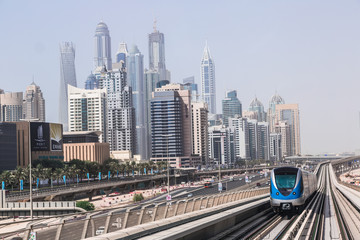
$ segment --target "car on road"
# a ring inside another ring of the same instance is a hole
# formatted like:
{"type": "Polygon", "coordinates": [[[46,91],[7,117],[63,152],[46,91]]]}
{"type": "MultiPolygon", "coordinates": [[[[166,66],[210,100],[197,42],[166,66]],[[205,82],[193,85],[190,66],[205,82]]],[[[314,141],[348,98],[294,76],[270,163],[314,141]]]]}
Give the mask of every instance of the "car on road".
{"type": "Polygon", "coordinates": [[[105,229],[105,226],[100,226],[96,231],[96,236],[103,234],[105,229]]]}
{"type": "Polygon", "coordinates": [[[194,194],[190,193],[186,196],[189,198],[193,197],[193,195],[194,194]]]}
{"type": "Polygon", "coordinates": [[[258,182],[256,185],[256,186],[260,187],[261,185],[262,184],[258,182]]]}

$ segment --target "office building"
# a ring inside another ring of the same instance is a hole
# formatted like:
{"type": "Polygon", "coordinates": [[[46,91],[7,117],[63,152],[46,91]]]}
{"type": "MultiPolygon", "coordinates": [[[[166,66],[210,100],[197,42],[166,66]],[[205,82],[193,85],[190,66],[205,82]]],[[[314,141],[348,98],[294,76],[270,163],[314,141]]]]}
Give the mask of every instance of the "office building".
{"type": "Polygon", "coordinates": [[[208,48],[207,44],[206,44],[201,62],[201,82],[202,100],[208,104],[209,112],[209,113],[214,114],[216,114],[216,95],[215,74],[215,67],[214,62],[210,54],[209,48],[208,48]]]}
{"type": "Polygon", "coordinates": [[[270,146],[269,144],[270,152],[270,159],[272,162],[272,163],[276,162],[280,162],[282,159],[282,149],[281,134],[279,133],[273,132],[275,133],[270,133],[270,146]]]}
{"type": "Polygon", "coordinates": [[[170,73],[167,71],[165,61],[165,45],[164,34],[159,32],[156,28],[156,21],[154,24],[154,31],[148,35],[149,41],[149,69],[155,71],[159,73],[159,79],[162,80],[169,80],[170,82],[170,73]]]}
{"type": "Polygon", "coordinates": [[[291,137],[291,132],[290,127],[287,121],[280,121],[276,123],[275,128],[275,132],[279,134],[281,137],[281,157],[283,158],[289,156],[294,156],[294,154],[292,154],[291,137]]]}
{"type": "Polygon", "coordinates": [[[226,127],[230,126],[229,125],[229,123],[228,118],[232,118],[236,116],[234,115],[242,116],[242,105],[238,98],[237,99],[237,94],[236,90],[231,90],[233,91],[227,91],[225,95],[226,95],[224,100],[222,100],[222,108],[223,114],[222,112],[223,122],[226,127]]]}
{"type": "Polygon", "coordinates": [[[23,103],[23,108],[24,118],[27,120],[35,119],[41,122],[45,122],[45,100],[39,86],[37,86],[34,82],[26,88],[25,97],[23,103]]]}
{"type": "Polygon", "coordinates": [[[257,159],[262,160],[270,160],[270,151],[269,144],[270,146],[270,141],[269,124],[266,122],[260,122],[257,124],[258,130],[257,129],[258,136],[258,140],[257,159]]]}
{"type": "Polygon", "coordinates": [[[87,90],[91,90],[98,89],[99,87],[99,81],[93,73],[91,73],[88,77],[86,81],[85,82],[85,89],[87,90]]]}
{"type": "Polygon", "coordinates": [[[184,89],[189,90],[191,94],[191,101],[196,102],[198,101],[198,97],[199,95],[198,90],[198,86],[195,82],[195,80],[194,76],[190,76],[192,77],[185,78],[183,79],[184,89]]]}
{"type": "Polygon", "coordinates": [[[235,153],[236,159],[246,159],[244,160],[250,159],[249,137],[249,135],[248,119],[239,117],[241,116],[236,115],[235,117],[231,118],[229,118],[229,126],[231,129],[232,127],[235,134],[235,153]]]}
{"type": "Polygon", "coordinates": [[[267,115],[267,120],[269,123],[269,128],[271,133],[275,132],[275,126],[276,122],[275,117],[275,106],[279,104],[285,104],[285,102],[283,98],[277,94],[277,91],[271,98],[269,102],[269,107],[267,115]]]}
{"type": "Polygon", "coordinates": [[[78,88],[68,85],[68,92],[69,96],[68,107],[69,110],[68,115],[69,116],[68,123],[70,132],[95,131],[99,131],[102,133],[99,138],[100,138],[100,142],[105,142],[107,134],[106,127],[106,97],[107,93],[106,89],[87,90],[78,88]]]}
{"type": "Polygon", "coordinates": [[[120,69],[115,69],[111,71],[103,71],[99,80],[99,88],[108,90],[107,91],[107,142],[109,142],[111,151],[117,151],[130,150],[132,155],[136,152],[135,117],[135,111],[133,107],[132,91],[131,87],[127,85],[127,74],[124,67],[120,69]]]}
{"type": "Polygon", "coordinates": [[[248,111],[255,112],[256,114],[256,120],[259,122],[265,122],[266,120],[266,112],[264,111],[264,107],[262,103],[255,97],[250,104],[248,111]]]}
{"type": "Polygon", "coordinates": [[[208,115],[207,104],[203,102],[191,102],[192,120],[192,139],[193,147],[192,151],[194,155],[197,155],[201,157],[201,164],[204,166],[209,166],[209,155],[208,132],[208,115]]]}
{"type": "Polygon", "coordinates": [[[68,99],[68,85],[72,86],[77,87],[75,68],[75,47],[72,42],[65,42],[60,45],[60,71],[59,104],[59,121],[63,126],[64,130],[67,131],[68,129],[68,111],[67,107],[68,99]]]}
{"type": "Polygon", "coordinates": [[[8,122],[11,121],[21,121],[19,120],[23,118],[23,93],[21,92],[6,92],[2,91],[1,93],[0,91],[0,121],[8,122]]]}
{"type": "Polygon", "coordinates": [[[290,132],[290,139],[288,140],[283,139],[283,141],[289,141],[290,143],[290,149],[287,153],[286,155],[288,156],[301,155],[301,149],[300,130],[300,126],[299,109],[298,104],[279,104],[275,106],[275,120],[277,125],[278,123],[282,121],[286,121],[288,126],[289,126],[290,132]]]}
{"type": "Polygon", "coordinates": [[[258,135],[258,129],[257,124],[258,124],[257,120],[251,119],[248,120],[248,124],[249,134],[248,132],[249,140],[249,147],[250,159],[253,160],[257,160],[258,158],[258,135]]]}
{"type": "Polygon", "coordinates": [[[145,111],[148,109],[145,109],[144,88],[145,88],[144,75],[143,56],[135,44],[130,50],[127,59],[127,81],[132,89],[132,98],[133,106],[135,110],[136,142],[136,151],[134,154],[139,154],[141,159],[149,159],[149,155],[146,147],[149,143],[146,137],[145,118],[145,111]]]}
{"type": "Polygon", "coordinates": [[[208,128],[209,134],[209,157],[214,160],[214,162],[217,166],[219,163],[222,165],[232,166],[235,162],[235,134],[232,128],[227,128],[222,125],[214,126],[208,128]]]}
{"type": "Polygon", "coordinates": [[[99,131],[82,131],[80,132],[64,132],[63,137],[64,161],[68,162],[74,159],[79,159],[79,160],[95,162],[101,164],[110,157],[110,152],[109,143],[99,143],[99,136],[103,133],[99,131]]]}
{"type": "MultiPolygon", "coordinates": [[[[124,62],[122,63],[124,63],[124,67],[127,67],[127,61],[128,53],[127,44],[123,42],[119,44],[119,48],[117,53],[116,54],[116,63],[124,62]]],[[[136,45],[135,47],[137,48],[136,45]]]]}
{"type": "Polygon", "coordinates": [[[59,160],[63,160],[62,125],[58,124],[42,122],[36,122],[19,121],[15,122],[0,122],[0,158],[1,160],[0,171],[7,170],[14,170],[18,167],[27,167],[30,161],[29,158],[29,153],[31,153],[31,159],[34,160],[38,159],[41,160],[46,159],[59,160]],[[32,149],[28,149],[30,145],[32,149]]]}
{"type": "Polygon", "coordinates": [[[96,29],[94,37],[95,49],[94,47],[95,52],[94,59],[94,67],[95,69],[102,68],[104,65],[108,71],[112,69],[111,46],[111,40],[108,27],[105,23],[101,21],[97,26],[96,29]]]}

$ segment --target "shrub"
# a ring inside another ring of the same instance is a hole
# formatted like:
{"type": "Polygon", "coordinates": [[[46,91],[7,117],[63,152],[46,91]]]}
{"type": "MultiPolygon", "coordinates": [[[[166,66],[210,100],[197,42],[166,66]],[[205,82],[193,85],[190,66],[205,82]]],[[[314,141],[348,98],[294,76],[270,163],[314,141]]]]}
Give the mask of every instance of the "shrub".
{"type": "Polygon", "coordinates": [[[79,201],[77,202],[76,203],[76,207],[82,208],[83,209],[87,211],[91,211],[95,209],[95,208],[94,204],[87,201],[79,201]]]}
{"type": "Polygon", "coordinates": [[[142,194],[141,193],[139,194],[135,194],[133,197],[133,201],[135,202],[142,201],[144,198],[142,194]]]}

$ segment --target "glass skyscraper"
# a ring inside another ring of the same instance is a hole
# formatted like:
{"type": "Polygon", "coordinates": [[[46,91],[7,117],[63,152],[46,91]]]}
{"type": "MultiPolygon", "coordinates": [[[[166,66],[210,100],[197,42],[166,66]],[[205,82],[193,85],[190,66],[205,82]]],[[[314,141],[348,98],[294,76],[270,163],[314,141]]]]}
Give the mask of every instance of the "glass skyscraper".
{"type": "Polygon", "coordinates": [[[164,34],[159,32],[156,28],[155,24],[154,27],[154,32],[149,34],[149,66],[150,70],[154,70],[158,72],[160,76],[160,80],[169,80],[167,76],[167,72],[165,62],[165,49],[164,38],[164,34]]]}
{"type": "Polygon", "coordinates": [[[122,61],[124,62],[124,66],[127,67],[126,61],[128,54],[127,46],[126,43],[122,42],[123,43],[120,43],[118,52],[116,54],[116,62],[119,63],[122,61]]]}
{"type": "Polygon", "coordinates": [[[136,135],[136,150],[135,154],[140,154],[141,159],[147,159],[150,157],[146,150],[145,146],[148,144],[145,135],[145,119],[144,86],[144,75],[143,56],[135,44],[130,50],[126,61],[127,63],[127,76],[128,84],[131,86],[132,90],[133,107],[135,108],[136,135]]]}
{"type": "Polygon", "coordinates": [[[94,38],[95,44],[95,48],[94,65],[95,69],[99,67],[103,67],[105,65],[107,70],[111,70],[112,68],[111,47],[111,40],[109,32],[107,25],[103,22],[102,21],[97,25],[94,38]]]}
{"type": "Polygon", "coordinates": [[[266,112],[264,111],[264,107],[262,103],[255,97],[255,99],[251,102],[248,110],[256,113],[256,118],[258,122],[265,122],[266,120],[266,112]]]}
{"type": "Polygon", "coordinates": [[[59,98],[59,121],[63,126],[64,131],[68,131],[68,95],[67,90],[68,90],[67,86],[68,84],[72,86],[77,87],[76,79],[75,66],[75,48],[72,42],[65,42],[60,45],[60,84],[59,91],[60,89],[59,98]]]}
{"type": "Polygon", "coordinates": [[[206,43],[201,63],[201,77],[202,95],[202,100],[208,104],[209,113],[216,114],[216,96],[215,75],[215,67],[213,59],[211,57],[209,49],[206,43]]]}
{"type": "Polygon", "coordinates": [[[237,91],[235,90],[231,90],[233,91],[228,91],[226,92],[226,96],[224,100],[222,100],[223,121],[223,122],[226,127],[230,126],[229,125],[229,118],[232,118],[236,116],[234,115],[238,115],[240,118],[242,115],[242,105],[238,98],[237,97],[237,91]]]}

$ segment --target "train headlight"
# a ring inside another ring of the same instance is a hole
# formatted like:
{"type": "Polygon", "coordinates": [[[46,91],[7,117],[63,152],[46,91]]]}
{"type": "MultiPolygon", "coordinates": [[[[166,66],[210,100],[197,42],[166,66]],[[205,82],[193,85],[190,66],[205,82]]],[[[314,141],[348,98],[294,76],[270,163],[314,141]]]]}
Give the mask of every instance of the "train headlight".
{"type": "Polygon", "coordinates": [[[293,192],[293,195],[296,195],[296,192],[293,192]]]}
{"type": "Polygon", "coordinates": [[[279,192],[276,192],[276,195],[279,195],[279,192]]]}

